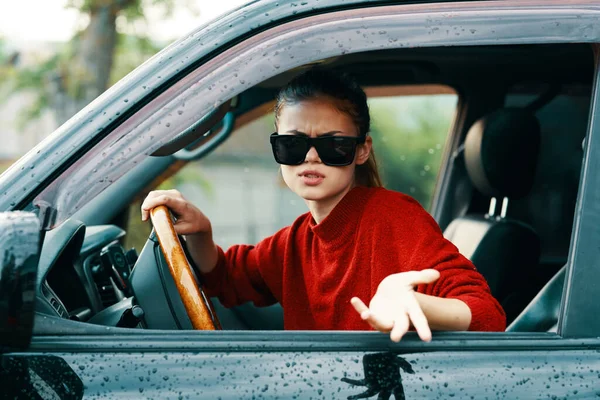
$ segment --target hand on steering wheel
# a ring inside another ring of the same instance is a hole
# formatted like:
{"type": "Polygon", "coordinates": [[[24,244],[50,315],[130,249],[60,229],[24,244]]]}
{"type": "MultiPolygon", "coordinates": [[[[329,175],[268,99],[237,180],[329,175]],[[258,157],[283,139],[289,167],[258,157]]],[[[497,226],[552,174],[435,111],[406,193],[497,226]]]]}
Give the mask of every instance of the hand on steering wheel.
{"type": "Polygon", "coordinates": [[[178,236],[173,225],[173,219],[170,212],[166,206],[160,206],[153,208],[150,212],[150,216],[162,251],[168,266],[193,327],[200,330],[212,330],[221,329],[220,323],[210,300],[204,293],[201,287],[196,281],[192,272],[192,268],[186,256],[178,236]]]}

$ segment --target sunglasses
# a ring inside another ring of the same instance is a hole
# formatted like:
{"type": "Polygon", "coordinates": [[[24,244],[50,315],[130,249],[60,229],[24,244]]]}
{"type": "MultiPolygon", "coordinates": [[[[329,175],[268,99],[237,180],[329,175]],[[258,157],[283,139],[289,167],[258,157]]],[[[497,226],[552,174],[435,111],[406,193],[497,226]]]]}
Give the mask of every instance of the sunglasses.
{"type": "Polygon", "coordinates": [[[351,164],[354,159],[357,145],[365,142],[366,138],[365,136],[356,137],[352,136],[324,136],[313,138],[302,135],[280,135],[277,133],[270,134],[270,141],[276,162],[280,164],[291,165],[299,165],[303,163],[311,147],[315,147],[320,159],[325,165],[332,166],[346,166],[351,164]]]}

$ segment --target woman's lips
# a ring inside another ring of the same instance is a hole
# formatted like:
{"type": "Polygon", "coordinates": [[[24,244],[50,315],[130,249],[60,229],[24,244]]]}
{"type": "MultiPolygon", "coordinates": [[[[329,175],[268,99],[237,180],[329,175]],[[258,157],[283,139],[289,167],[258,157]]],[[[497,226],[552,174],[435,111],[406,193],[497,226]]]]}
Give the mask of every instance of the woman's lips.
{"type": "Polygon", "coordinates": [[[303,172],[299,174],[300,177],[303,183],[308,186],[314,186],[318,185],[324,180],[325,176],[320,173],[316,171],[303,171],[303,172]]]}

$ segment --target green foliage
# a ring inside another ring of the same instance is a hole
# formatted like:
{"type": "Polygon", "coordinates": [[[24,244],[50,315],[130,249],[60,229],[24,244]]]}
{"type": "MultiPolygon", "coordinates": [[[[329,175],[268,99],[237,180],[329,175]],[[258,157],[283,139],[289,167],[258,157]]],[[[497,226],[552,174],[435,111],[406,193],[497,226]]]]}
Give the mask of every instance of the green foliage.
{"type": "Polygon", "coordinates": [[[180,187],[185,184],[189,184],[201,187],[204,192],[209,196],[214,194],[214,189],[209,179],[207,179],[201,170],[201,163],[196,161],[188,164],[178,172],[162,182],[155,190],[167,190],[180,187]]]}
{"type": "Polygon", "coordinates": [[[371,130],[375,152],[384,184],[387,188],[405,193],[417,199],[425,208],[429,208],[441,161],[441,155],[456,107],[456,95],[441,95],[439,96],[408,96],[372,99],[369,103],[373,122],[371,130]]]}
{"type": "Polygon", "coordinates": [[[198,10],[195,7],[195,3],[191,0],[114,0],[110,1],[102,0],[68,0],[66,8],[73,8],[84,14],[88,14],[93,12],[97,9],[109,5],[116,11],[129,23],[145,19],[146,11],[149,7],[158,7],[162,9],[162,15],[166,18],[170,18],[178,7],[184,7],[194,14],[198,14],[198,10]]]}
{"type": "Polygon", "coordinates": [[[6,48],[5,40],[0,36],[0,89],[5,89],[0,92],[0,100],[7,95],[8,91],[2,86],[6,86],[4,82],[8,82],[11,80],[14,73],[14,69],[9,61],[9,56],[8,52],[6,48]]]}
{"type": "Polygon", "coordinates": [[[110,85],[114,84],[159,51],[161,47],[145,36],[133,35],[118,33],[113,64],[110,77],[110,85]]]}
{"type": "Polygon", "coordinates": [[[152,227],[150,221],[143,222],[141,219],[141,208],[142,200],[132,202],[128,209],[128,213],[127,224],[125,228],[126,232],[126,236],[124,238],[123,245],[126,249],[135,248],[139,252],[141,251],[151,232],[152,227]]]}
{"type": "MultiPolygon", "coordinates": [[[[15,68],[5,65],[7,57],[2,40],[0,40],[0,103],[6,100],[12,94],[19,91],[28,91],[36,94],[36,99],[31,105],[23,110],[18,117],[18,128],[22,130],[28,121],[38,118],[44,110],[51,109],[59,116],[58,121],[65,120],[93,98],[89,98],[89,86],[93,78],[84,65],[100,62],[96,60],[76,60],[81,54],[80,43],[83,31],[75,33],[71,40],[58,48],[57,52],[49,58],[26,68],[15,68]],[[65,102],[70,102],[69,107],[65,106],[65,102]]],[[[108,85],[112,85],[160,50],[162,46],[155,43],[146,35],[138,33],[129,33],[134,22],[144,20],[149,7],[158,7],[167,18],[179,7],[185,7],[186,11],[196,14],[198,13],[191,0],[69,0],[66,7],[78,10],[82,17],[87,16],[91,18],[99,9],[110,8],[110,13],[117,16],[117,42],[112,50],[113,54],[108,85]]],[[[111,58],[105,58],[109,63],[111,58]]]]}

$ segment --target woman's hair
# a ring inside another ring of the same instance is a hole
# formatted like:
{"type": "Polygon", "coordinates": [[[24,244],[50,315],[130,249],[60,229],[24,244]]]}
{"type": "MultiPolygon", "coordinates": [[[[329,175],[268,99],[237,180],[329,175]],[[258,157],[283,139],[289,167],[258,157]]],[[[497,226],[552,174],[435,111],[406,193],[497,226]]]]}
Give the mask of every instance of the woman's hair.
{"type": "MultiPolygon", "coordinates": [[[[353,78],[346,74],[340,74],[320,68],[313,68],[298,75],[280,90],[276,100],[275,111],[275,123],[277,127],[280,114],[284,106],[318,98],[328,98],[333,100],[337,109],[351,117],[358,130],[359,136],[366,136],[370,130],[370,117],[366,94],[353,78]]],[[[370,187],[381,187],[382,183],[378,171],[373,149],[372,147],[368,160],[364,164],[356,166],[355,178],[357,184],[370,187]]]]}

